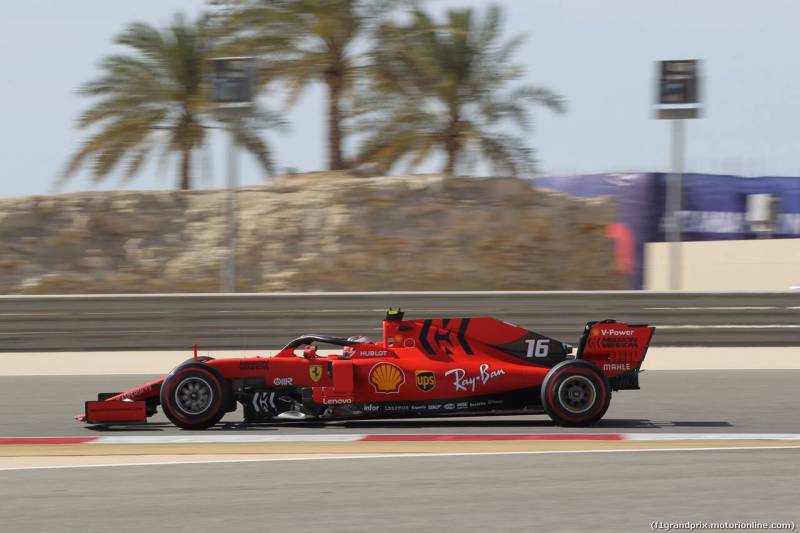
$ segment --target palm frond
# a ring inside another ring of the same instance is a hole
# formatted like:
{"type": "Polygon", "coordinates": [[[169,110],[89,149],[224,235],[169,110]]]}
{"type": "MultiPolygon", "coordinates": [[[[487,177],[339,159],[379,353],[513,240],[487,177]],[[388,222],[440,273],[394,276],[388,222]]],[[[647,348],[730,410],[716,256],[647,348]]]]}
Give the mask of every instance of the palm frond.
{"type": "Polygon", "coordinates": [[[153,129],[153,124],[159,122],[160,117],[157,113],[149,115],[144,114],[136,117],[125,117],[109,124],[90,137],[70,159],[66,168],[59,178],[57,184],[63,183],[67,179],[88,161],[91,165],[93,180],[100,180],[113,170],[119,160],[124,157],[127,152],[141,146],[153,129]]]}
{"type": "Polygon", "coordinates": [[[323,82],[334,105],[328,115],[330,166],[337,168],[343,167],[345,159],[342,154],[342,139],[346,134],[347,120],[360,112],[354,104],[360,68],[366,57],[355,48],[359,38],[373,34],[384,16],[396,8],[397,2],[384,0],[219,0],[228,9],[219,25],[224,48],[234,51],[245,50],[260,57],[263,66],[258,77],[261,88],[276,81],[282,83],[287,92],[285,105],[289,109],[296,104],[302,92],[310,83],[323,82]]]}
{"type": "Polygon", "coordinates": [[[483,157],[491,163],[494,172],[501,175],[505,174],[517,177],[523,174],[535,172],[536,166],[533,149],[527,146],[521,138],[507,134],[494,134],[484,133],[479,139],[477,147],[483,157]]]}
{"type": "Polygon", "coordinates": [[[258,134],[256,130],[250,128],[243,124],[238,125],[240,126],[232,128],[232,133],[237,144],[252,154],[263,168],[268,175],[273,174],[275,170],[272,153],[268,145],[258,134]]]}
{"type": "MultiPolygon", "coordinates": [[[[126,51],[105,57],[100,63],[101,75],[79,87],[79,94],[92,99],[92,103],[78,118],[78,127],[89,131],[88,137],[68,161],[58,181],[63,182],[85,166],[89,167],[91,178],[96,181],[106,178],[120,168],[123,181],[130,179],[142,169],[153,152],[158,152],[159,170],[163,169],[173,153],[189,154],[204,144],[207,130],[215,119],[210,113],[213,106],[208,102],[204,85],[206,61],[213,55],[218,39],[217,23],[204,15],[193,21],[177,14],[166,28],[157,28],[144,23],[133,23],[126,27],[115,40],[126,51]]],[[[257,129],[268,123],[274,125],[280,123],[274,115],[252,117],[241,143],[259,153],[263,162],[268,151],[265,143],[257,139],[257,129]]],[[[191,181],[185,169],[185,181],[191,181]]]]}
{"type": "Polygon", "coordinates": [[[482,156],[499,172],[518,174],[533,169],[533,150],[527,147],[523,139],[498,129],[510,125],[527,132],[532,126],[531,108],[536,104],[558,112],[565,110],[564,100],[556,93],[546,88],[511,85],[522,76],[522,69],[513,62],[514,54],[525,38],[521,36],[503,40],[503,11],[497,6],[490,6],[481,16],[473,9],[454,9],[447,12],[441,24],[422,11],[413,11],[410,23],[389,22],[381,26],[377,45],[372,52],[371,87],[372,98],[362,98],[368,104],[366,117],[381,126],[365,136],[358,160],[395,165],[405,156],[413,167],[428,158],[434,150],[447,152],[449,162],[461,167],[476,155],[482,156]],[[408,109],[425,111],[409,114],[408,109]],[[399,143],[397,147],[388,146],[393,142],[399,143]]]}

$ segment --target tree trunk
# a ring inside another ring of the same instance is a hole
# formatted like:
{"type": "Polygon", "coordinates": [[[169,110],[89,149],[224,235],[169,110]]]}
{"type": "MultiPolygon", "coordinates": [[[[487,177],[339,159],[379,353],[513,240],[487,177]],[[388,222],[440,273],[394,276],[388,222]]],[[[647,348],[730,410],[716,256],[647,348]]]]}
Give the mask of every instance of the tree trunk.
{"type": "Polygon", "coordinates": [[[336,75],[331,75],[326,81],[329,93],[328,126],[328,168],[331,170],[343,170],[345,166],[342,155],[341,107],[340,109],[341,89],[341,77],[336,75]]]}
{"type": "Polygon", "coordinates": [[[181,154],[181,165],[180,188],[182,190],[189,190],[191,187],[191,156],[192,154],[191,149],[184,149],[181,154]]]}
{"type": "Polygon", "coordinates": [[[446,162],[442,172],[446,176],[453,176],[455,173],[455,169],[456,161],[458,154],[458,149],[457,142],[453,139],[448,139],[445,143],[446,158],[446,162]]]}
{"type": "Polygon", "coordinates": [[[460,141],[460,109],[457,103],[453,103],[449,105],[449,118],[450,122],[445,142],[446,162],[442,172],[447,176],[451,176],[455,175],[455,169],[460,150],[461,150],[460,141]]]}

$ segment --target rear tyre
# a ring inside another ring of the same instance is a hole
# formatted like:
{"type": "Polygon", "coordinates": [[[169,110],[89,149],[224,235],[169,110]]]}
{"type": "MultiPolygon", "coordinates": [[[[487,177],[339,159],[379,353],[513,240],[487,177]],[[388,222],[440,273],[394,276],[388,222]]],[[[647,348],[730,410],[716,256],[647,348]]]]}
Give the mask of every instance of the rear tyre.
{"type": "Polygon", "coordinates": [[[179,366],[168,375],[161,387],[160,400],[165,414],[177,427],[190,430],[207,429],[220,421],[226,412],[230,396],[229,388],[217,370],[207,365],[200,363],[190,363],[179,366]]]}
{"type": "Polygon", "coordinates": [[[545,377],[541,390],[541,399],[544,410],[557,425],[567,427],[579,427],[592,425],[601,419],[609,407],[611,396],[611,388],[605,375],[592,363],[580,360],[567,360],[553,367],[545,377]]]}

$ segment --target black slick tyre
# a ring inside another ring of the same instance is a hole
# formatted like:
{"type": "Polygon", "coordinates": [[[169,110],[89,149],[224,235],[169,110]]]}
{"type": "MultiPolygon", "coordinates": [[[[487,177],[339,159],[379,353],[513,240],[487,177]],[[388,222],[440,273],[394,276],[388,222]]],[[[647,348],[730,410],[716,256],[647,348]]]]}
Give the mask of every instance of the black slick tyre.
{"type": "Polygon", "coordinates": [[[541,388],[541,400],[544,410],[557,425],[567,427],[580,427],[593,425],[603,417],[609,406],[611,398],[610,384],[604,374],[592,363],[580,360],[568,360],[555,365],[546,375],[541,388]]]}
{"type": "Polygon", "coordinates": [[[226,413],[229,403],[230,391],[224,379],[216,369],[205,364],[192,362],[188,364],[183,364],[174,369],[163,382],[160,393],[160,401],[165,414],[171,422],[183,429],[193,430],[206,429],[218,423],[226,413]]]}
{"type": "Polygon", "coordinates": [[[196,358],[190,358],[184,361],[182,364],[187,364],[196,362],[200,362],[200,363],[209,361],[214,360],[214,358],[209,356],[199,356],[195,359],[196,358]]]}

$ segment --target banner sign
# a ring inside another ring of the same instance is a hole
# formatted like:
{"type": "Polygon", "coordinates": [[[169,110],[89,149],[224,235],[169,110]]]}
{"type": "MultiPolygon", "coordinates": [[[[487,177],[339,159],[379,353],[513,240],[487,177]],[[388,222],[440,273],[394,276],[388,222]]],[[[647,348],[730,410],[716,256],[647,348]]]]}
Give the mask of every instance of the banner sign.
{"type": "MultiPolygon", "coordinates": [[[[757,237],[751,230],[747,221],[746,208],[748,196],[754,194],[770,194],[780,199],[780,210],[773,235],[777,238],[800,238],[800,177],[769,177],[747,178],[726,175],[684,174],[681,219],[683,241],[751,239],[757,237]]],[[[615,241],[619,269],[629,275],[629,288],[640,289],[643,285],[643,264],[644,242],[665,242],[664,225],[665,195],[668,173],[641,173],[637,174],[605,174],[536,178],[532,180],[533,185],[580,197],[612,196],[617,204],[618,220],[610,229],[607,235],[615,241]]]]}

